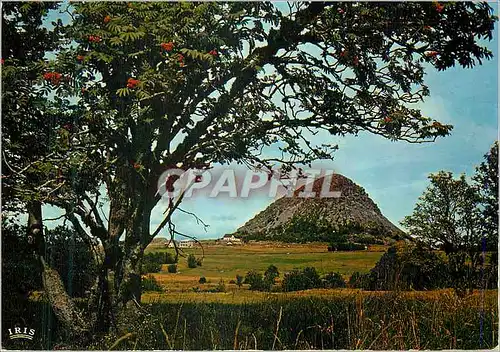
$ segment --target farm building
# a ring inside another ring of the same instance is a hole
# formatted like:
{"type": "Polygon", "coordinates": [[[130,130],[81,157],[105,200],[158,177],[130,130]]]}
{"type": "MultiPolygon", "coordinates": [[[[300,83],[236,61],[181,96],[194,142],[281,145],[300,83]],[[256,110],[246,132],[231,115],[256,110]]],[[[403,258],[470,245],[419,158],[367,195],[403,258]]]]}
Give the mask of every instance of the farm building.
{"type": "Polygon", "coordinates": [[[193,240],[182,240],[178,243],[178,247],[181,248],[190,248],[194,247],[196,242],[193,240]]]}
{"type": "Polygon", "coordinates": [[[169,248],[173,248],[176,246],[179,247],[179,241],[173,240],[171,240],[165,245],[169,248]],[[174,245],[175,242],[175,246],[174,245]]]}
{"type": "Polygon", "coordinates": [[[221,240],[223,242],[235,244],[233,243],[241,243],[241,239],[234,236],[234,234],[225,234],[221,240]]]}

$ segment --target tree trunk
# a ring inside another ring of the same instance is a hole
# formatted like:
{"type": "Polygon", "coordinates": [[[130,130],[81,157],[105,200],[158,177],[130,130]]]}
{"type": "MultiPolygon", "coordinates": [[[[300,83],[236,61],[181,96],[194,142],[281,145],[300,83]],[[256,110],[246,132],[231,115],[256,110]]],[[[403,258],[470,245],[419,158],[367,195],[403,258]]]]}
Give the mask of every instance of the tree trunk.
{"type": "Polygon", "coordinates": [[[146,200],[139,203],[132,216],[129,220],[126,229],[126,236],[124,246],[123,256],[120,265],[120,282],[118,288],[118,298],[121,304],[125,305],[130,300],[140,304],[141,296],[141,267],[143,254],[145,249],[150,242],[150,227],[149,225],[152,207],[146,206],[146,200]]]}
{"type": "Polygon", "coordinates": [[[32,201],[27,204],[28,218],[28,242],[34,250],[34,254],[38,257],[43,270],[42,275],[42,280],[44,291],[58,320],[62,323],[72,339],[81,339],[85,337],[88,327],[71,298],[67,293],[59,273],[48,265],[44,257],[45,253],[45,244],[43,231],[42,212],[42,204],[38,201],[32,201]]]}

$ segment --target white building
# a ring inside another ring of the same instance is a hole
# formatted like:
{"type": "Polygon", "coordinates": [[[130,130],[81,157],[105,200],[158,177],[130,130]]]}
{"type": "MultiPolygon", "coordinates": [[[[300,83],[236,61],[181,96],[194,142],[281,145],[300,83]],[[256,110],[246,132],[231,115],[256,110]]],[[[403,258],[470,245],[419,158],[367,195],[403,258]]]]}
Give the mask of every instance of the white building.
{"type": "Polygon", "coordinates": [[[182,240],[178,243],[178,247],[181,248],[191,248],[195,246],[196,242],[193,240],[182,240]]]}
{"type": "Polygon", "coordinates": [[[234,234],[226,234],[222,239],[222,241],[228,243],[226,244],[232,243],[230,244],[237,243],[241,243],[241,239],[234,236],[234,234]]]}
{"type": "Polygon", "coordinates": [[[171,240],[167,243],[166,247],[167,246],[169,248],[175,248],[176,245],[178,248],[179,246],[179,241],[171,240]],[[174,245],[175,242],[175,246],[174,245]]]}

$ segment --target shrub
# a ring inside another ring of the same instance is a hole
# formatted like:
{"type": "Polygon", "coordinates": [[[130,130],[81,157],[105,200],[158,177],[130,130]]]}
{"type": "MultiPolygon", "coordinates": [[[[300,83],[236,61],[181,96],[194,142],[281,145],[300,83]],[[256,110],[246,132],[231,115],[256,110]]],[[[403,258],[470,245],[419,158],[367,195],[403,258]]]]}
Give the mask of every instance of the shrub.
{"type": "Polygon", "coordinates": [[[407,245],[398,247],[392,246],[387,251],[370,271],[367,288],[371,290],[387,290],[404,289],[427,290],[447,287],[451,284],[454,284],[451,279],[449,266],[441,256],[424,247],[421,243],[417,245],[407,245]]]}
{"type": "Polygon", "coordinates": [[[319,275],[314,267],[305,267],[302,272],[307,279],[311,288],[317,288],[321,287],[321,280],[319,275]]]}
{"type": "Polygon", "coordinates": [[[187,258],[187,263],[189,268],[196,268],[197,266],[197,262],[196,258],[193,254],[189,254],[187,258]]]}
{"type": "Polygon", "coordinates": [[[164,260],[164,257],[162,253],[156,252],[152,252],[154,253],[146,253],[143,257],[141,270],[142,274],[149,273],[156,273],[161,271],[162,264],[164,260]]]}
{"type": "Polygon", "coordinates": [[[177,265],[175,264],[170,264],[168,267],[168,272],[171,273],[176,273],[177,271],[177,265]]]}
{"type": "Polygon", "coordinates": [[[489,264],[486,268],[484,272],[484,277],[486,278],[487,288],[492,289],[497,289],[498,283],[498,252],[492,252],[489,257],[489,264]]]}
{"type": "Polygon", "coordinates": [[[363,274],[358,272],[354,272],[351,276],[349,280],[349,287],[354,288],[365,289],[369,288],[370,284],[370,274],[368,273],[363,274]]]}
{"type": "Polygon", "coordinates": [[[290,272],[285,274],[282,284],[283,291],[287,292],[294,291],[304,290],[321,287],[322,283],[319,275],[314,267],[307,267],[300,271],[299,269],[295,269],[290,272]]]}
{"type": "Polygon", "coordinates": [[[342,288],[346,287],[346,283],[341,274],[336,272],[329,272],[323,279],[324,286],[327,288],[342,288]]]}
{"type": "Polygon", "coordinates": [[[205,284],[207,281],[205,277],[203,275],[201,278],[200,276],[199,283],[201,284],[205,284]]]}
{"type": "Polygon", "coordinates": [[[264,286],[264,282],[262,274],[257,272],[257,271],[252,270],[246,274],[244,282],[245,284],[249,284],[249,289],[252,290],[261,290],[264,286]]]}
{"type": "Polygon", "coordinates": [[[241,287],[243,283],[243,279],[244,280],[243,276],[239,275],[236,275],[236,283],[238,287],[241,287]]]}
{"type": "Polygon", "coordinates": [[[341,242],[339,243],[331,243],[328,250],[331,251],[350,251],[365,250],[365,245],[356,243],[348,242],[341,242]]]}
{"type": "Polygon", "coordinates": [[[146,275],[148,276],[142,278],[141,282],[143,291],[154,291],[161,292],[164,290],[161,286],[157,281],[153,275],[146,275]]]}
{"type": "Polygon", "coordinates": [[[177,261],[174,255],[175,254],[173,254],[169,252],[165,252],[164,262],[162,263],[167,264],[175,264],[177,261]]]}
{"type": "Polygon", "coordinates": [[[272,285],[274,285],[275,281],[276,278],[279,277],[279,272],[277,267],[273,265],[270,265],[266,270],[264,273],[264,281],[268,282],[272,285]]]}

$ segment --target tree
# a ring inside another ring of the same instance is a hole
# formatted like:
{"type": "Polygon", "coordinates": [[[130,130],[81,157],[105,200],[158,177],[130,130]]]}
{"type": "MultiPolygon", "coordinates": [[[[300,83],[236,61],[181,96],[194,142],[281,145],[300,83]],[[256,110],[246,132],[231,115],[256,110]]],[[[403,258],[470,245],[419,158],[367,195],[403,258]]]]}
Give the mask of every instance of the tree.
{"type": "Polygon", "coordinates": [[[285,274],[282,283],[282,287],[285,292],[304,290],[322,287],[322,283],[321,279],[319,275],[314,267],[307,267],[302,270],[297,269],[293,269],[292,271],[285,274]]]}
{"type": "Polygon", "coordinates": [[[431,185],[426,189],[416,205],[412,215],[406,217],[401,223],[409,230],[411,235],[422,241],[432,248],[442,248],[448,257],[448,267],[452,282],[458,293],[462,294],[475,287],[476,274],[477,268],[480,263],[482,230],[482,222],[480,208],[480,198],[474,187],[468,184],[463,174],[455,180],[451,172],[440,171],[439,173],[429,175],[431,185]]]}
{"type": "MultiPolygon", "coordinates": [[[[61,43],[60,20],[51,31],[44,26],[43,22],[49,11],[58,9],[59,4],[54,2],[40,2],[38,3],[16,3],[2,4],[2,74],[2,214],[9,216],[21,213],[28,213],[28,223],[24,240],[18,243],[25,247],[29,255],[16,258],[21,262],[35,260],[40,262],[43,287],[53,307],[55,313],[65,326],[68,332],[76,337],[84,337],[85,321],[77,312],[76,307],[67,293],[59,272],[45,259],[46,243],[42,219],[42,204],[49,202],[49,198],[60,196],[66,199],[67,192],[61,192],[61,187],[68,183],[69,178],[65,178],[88,150],[82,153],[82,147],[70,148],[69,138],[72,120],[79,114],[78,107],[70,102],[68,94],[60,88],[67,83],[66,77],[59,73],[46,73],[47,62],[44,55],[57,49],[61,43]],[[44,77],[56,90],[56,96],[52,99],[48,98],[49,86],[40,84],[44,77]]],[[[82,173],[81,178],[72,186],[96,184],[89,179],[82,173]]],[[[86,234],[82,239],[89,251],[94,243],[86,234]]]]}
{"type": "Polygon", "coordinates": [[[47,262],[58,272],[61,277],[67,292],[73,297],[85,297],[86,292],[90,290],[95,281],[96,273],[96,257],[99,258],[98,254],[92,252],[95,248],[89,248],[85,242],[78,235],[74,229],[63,226],[57,226],[56,228],[46,231],[46,252],[45,257],[47,262]]]}
{"type": "Polygon", "coordinates": [[[197,266],[197,262],[196,258],[193,254],[189,254],[187,258],[187,264],[189,268],[196,268],[197,266]]]}
{"type": "Polygon", "coordinates": [[[57,90],[57,95],[78,96],[81,113],[64,134],[67,149],[83,153],[77,157],[59,161],[61,170],[79,170],[76,183],[66,183],[60,191],[70,195],[49,197],[42,201],[66,209],[66,216],[83,237],[88,237],[83,224],[103,246],[105,256],[98,280],[100,302],[107,302],[96,318],[101,330],[109,328],[113,310],[120,310],[132,301],[141,302],[140,266],[144,249],[166,225],[172,236],[179,233],[171,222],[171,216],[181,203],[183,195],[170,199],[164,219],[156,229],[150,229],[151,212],[161,199],[156,186],[163,171],[172,167],[207,169],[217,163],[239,162],[252,167],[269,168],[278,161],[289,168],[296,163],[331,157],[336,146],[313,145],[302,132],[323,130],[338,136],[366,131],[394,140],[414,142],[431,141],[448,134],[452,127],[423,116],[410,105],[424,99],[430,92],[423,80],[426,65],[442,71],[457,64],[469,68],[493,56],[491,52],[478,44],[478,39],[491,39],[495,20],[487,3],[342,3],[302,2],[289,4],[288,10],[282,10],[271,3],[168,3],[154,2],[132,3],[71,3],[72,23],[63,29],[66,44],[37,83],[57,90]],[[110,208],[106,221],[100,212],[100,182],[104,185],[110,208]],[[282,158],[267,157],[260,150],[276,146],[283,154],[282,158]],[[68,84],[58,84],[58,73],[68,78],[68,84]],[[118,244],[121,237],[125,239],[123,247],[118,244]],[[88,184],[79,180],[97,181],[88,184]]]}
{"type": "Polygon", "coordinates": [[[256,290],[261,291],[264,287],[264,282],[263,275],[260,273],[254,270],[252,270],[247,273],[243,282],[244,283],[249,285],[249,289],[252,290],[256,290]]]}
{"type": "Polygon", "coordinates": [[[406,217],[401,223],[408,228],[410,234],[426,243],[432,248],[442,248],[448,254],[461,251],[477,253],[481,242],[479,203],[479,198],[473,187],[466,182],[465,174],[455,179],[451,172],[441,171],[437,173],[429,175],[430,184],[419,199],[415,207],[412,215],[406,217]]]}
{"type": "Polygon", "coordinates": [[[498,190],[499,192],[498,184],[499,180],[498,165],[498,140],[493,145],[488,153],[484,156],[484,160],[476,169],[475,175],[473,177],[474,183],[480,196],[481,206],[482,222],[483,234],[487,241],[487,250],[498,251],[498,190]]]}
{"type": "Polygon", "coordinates": [[[264,273],[264,282],[268,284],[270,288],[273,284],[274,285],[276,278],[280,277],[279,276],[279,272],[277,267],[273,265],[270,265],[266,270],[264,273]]]}
{"type": "Polygon", "coordinates": [[[323,282],[325,287],[328,288],[342,288],[346,287],[346,283],[341,274],[337,272],[329,272],[328,274],[323,277],[323,282]]]}

